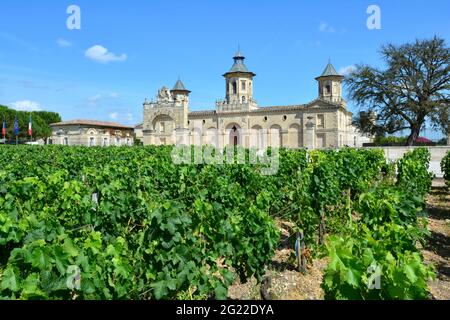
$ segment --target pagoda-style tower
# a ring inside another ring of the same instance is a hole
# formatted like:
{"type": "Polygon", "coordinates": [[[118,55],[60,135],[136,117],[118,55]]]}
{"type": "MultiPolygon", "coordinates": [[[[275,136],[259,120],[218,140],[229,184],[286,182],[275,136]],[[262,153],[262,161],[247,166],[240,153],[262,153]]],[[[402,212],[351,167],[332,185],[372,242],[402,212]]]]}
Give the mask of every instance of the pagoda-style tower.
{"type": "Polygon", "coordinates": [[[226,89],[225,100],[218,101],[216,104],[218,111],[224,111],[251,110],[257,108],[256,102],[253,98],[253,78],[256,74],[248,70],[244,62],[245,58],[239,48],[233,58],[234,59],[234,63],[230,70],[222,76],[226,79],[226,89]]]}
{"type": "Polygon", "coordinates": [[[340,75],[336,70],[333,65],[329,62],[326,67],[322,74],[315,79],[318,81],[319,98],[326,101],[334,103],[342,103],[342,82],[345,76],[340,75]]]}

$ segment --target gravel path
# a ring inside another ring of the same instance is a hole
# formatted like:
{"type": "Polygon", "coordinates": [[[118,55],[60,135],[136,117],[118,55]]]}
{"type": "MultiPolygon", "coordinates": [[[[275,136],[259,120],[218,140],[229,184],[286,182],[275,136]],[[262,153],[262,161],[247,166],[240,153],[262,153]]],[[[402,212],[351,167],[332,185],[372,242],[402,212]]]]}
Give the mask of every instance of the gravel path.
{"type": "Polygon", "coordinates": [[[427,207],[429,226],[431,235],[422,251],[426,263],[434,263],[437,273],[435,281],[430,281],[429,285],[431,293],[434,299],[443,300],[450,300],[450,192],[443,187],[433,187],[432,191],[427,200],[427,207]]]}

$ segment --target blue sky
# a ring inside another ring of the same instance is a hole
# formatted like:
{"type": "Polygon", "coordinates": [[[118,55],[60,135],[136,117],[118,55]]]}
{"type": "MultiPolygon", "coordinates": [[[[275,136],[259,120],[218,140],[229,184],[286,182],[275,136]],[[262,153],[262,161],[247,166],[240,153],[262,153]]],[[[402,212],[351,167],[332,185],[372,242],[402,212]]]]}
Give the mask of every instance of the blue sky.
{"type": "MultiPolygon", "coordinates": [[[[145,98],[153,98],[157,90],[164,85],[172,87],[179,76],[191,92],[190,110],[214,109],[214,101],[224,97],[224,81],[221,75],[231,67],[233,55],[239,43],[249,69],[257,74],[254,83],[254,95],[261,106],[297,104],[309,102],[317,96],[317,86],[314,78],[322,72],[329,58],[339,72],[359,62],[382,67],[378,51],[381,45],[390,42],[398,44],[437,35],[449,41],[450,27],[448,20],[450,5],[449,0],[405,1],[352,0],[340,1],[266,1],[235,0],[219,1],[191,0],[161,1],[39,0],[1,0],[0,5],[0,103],[22,109],[41,109],[59,112],[65,120],[81,118],[115,121],[134,125],[142,120],[142,103],[145,98]],[[381,10],[381,30],[369,30],[366,26],[368,5],[377,4],[381,10]],[[68,5],[77,4],[81,10],[81,30],[69,30],[66,25],[68,5]],[[85,54],[92,46],[90,58],[85,54]]],[[[349,109],[354,112],[358,109],[350,103],[349,109]]]]}

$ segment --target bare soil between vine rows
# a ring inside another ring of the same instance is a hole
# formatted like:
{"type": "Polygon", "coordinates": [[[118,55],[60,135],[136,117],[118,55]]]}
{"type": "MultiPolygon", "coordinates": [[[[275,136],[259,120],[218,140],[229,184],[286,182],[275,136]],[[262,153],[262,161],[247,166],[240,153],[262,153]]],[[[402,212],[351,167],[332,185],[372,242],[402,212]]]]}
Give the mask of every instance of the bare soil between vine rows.
{"type": "MultiPolygon", "coordinates": [[[[288,231],[292,229],[288,222],[276,221],[282,235],[281,242],[271,262],[267,267],[266,277],[270,280],[263,283],[263,291],[255,279],[243,284],[237,280],[229,289],[229,299],[242,300],[259,300],[264,299],[283,300],[322,300],[324,295],[321,286],[323,271],[327,264],[327,258],[316,259],[310,263],[307,274],[302,274],[297,271],[293,251],[289,245],[291,235],[288,231]]],[[[421,250],[426,264],[432,263],[435,267],[436,273],[436,279],[428,282],[432,300],[450,300],[450,191],[446,190],[442,181],[438,180],[433,183],[433,189],[427,199],[427,206],[429,229],[431,233],[425,245],[421,250]]]]}

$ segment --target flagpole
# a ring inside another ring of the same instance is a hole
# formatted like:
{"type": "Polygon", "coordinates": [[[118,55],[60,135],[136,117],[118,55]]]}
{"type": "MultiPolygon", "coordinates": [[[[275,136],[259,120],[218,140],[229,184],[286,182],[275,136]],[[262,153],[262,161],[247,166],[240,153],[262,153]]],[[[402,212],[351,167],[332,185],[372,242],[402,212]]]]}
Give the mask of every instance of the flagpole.
{"type": "Polygon", "coordinates": [[[6,130],[5,126],[6,120],[5,116],[3,114],[3,120],[2,129],[4,144],[6,144],[6,130]]]}
{"type": "Polygon", "coordinates": [[[18,124],[17,114],[16,112],[14,123],[14,133],[16,137],[16,147],[18,144],[18,133],[19,135],[18,124]]]}
{"type": "Polygon", "coordinates": [[[3,140],[3,141],[6,146],[6,118],[4,114],[3,116],[3,122],[2,126],[3,140]]]}
{"type": "Polygon", "coordinates": [[[32,122],[32,113],[30,112],[29,126],[30,142],[30,143],[34,141],[32,139],[33,137],[32,122]]]}

